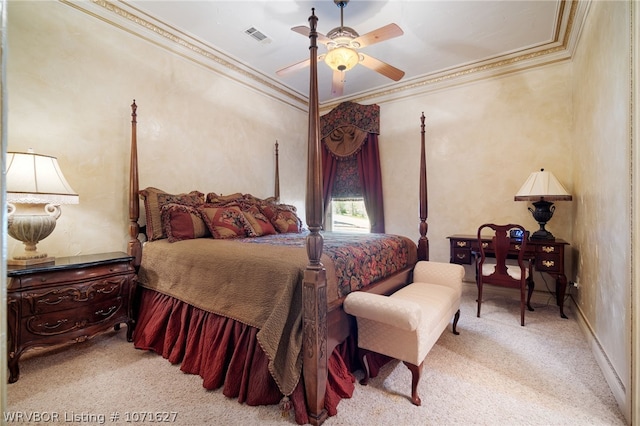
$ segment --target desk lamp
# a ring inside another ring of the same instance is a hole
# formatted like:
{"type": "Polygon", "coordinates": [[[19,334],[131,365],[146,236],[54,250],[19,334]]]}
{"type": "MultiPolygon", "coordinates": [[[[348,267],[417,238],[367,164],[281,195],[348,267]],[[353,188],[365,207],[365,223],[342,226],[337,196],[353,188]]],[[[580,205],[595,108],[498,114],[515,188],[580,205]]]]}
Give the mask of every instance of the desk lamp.
{"type": "Polygon", "coordinates": [[[530,238],[542,240],[554,240],[555,238],[551,233],[545,229],[546,223],[550,220],[553,215],[555,208],[552,201],[571,201],[572,197],[552,173],[541,169],[540,171],[531,173],[526,181],[514,197],[514,201],[532,201],[535,209],[529,207],[528,209],[540,226],[540,229],[533,233],[530,238]]]}
{"type": "Polygon", "coordinates": [[[26,152],[7,152],[7,161],[6,180],[8,215],[8,234],[15,239],[23,242],[25,247],[24,252],[15,256],[7,261],[7,265],[29,265],[52,262],[55,258],[37,251],[36,244],[52,233],[55,228],[57,218],[61,215],[60,204],[78,204],[79,197],[65,179],[55,157],[36,154],[31,149],[26,152]]]}

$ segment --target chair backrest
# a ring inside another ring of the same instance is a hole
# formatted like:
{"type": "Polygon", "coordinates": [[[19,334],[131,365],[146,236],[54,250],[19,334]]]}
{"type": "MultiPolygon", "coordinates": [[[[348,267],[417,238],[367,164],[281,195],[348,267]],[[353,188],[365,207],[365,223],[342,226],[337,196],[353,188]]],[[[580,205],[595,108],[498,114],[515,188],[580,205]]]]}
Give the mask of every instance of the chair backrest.
{"type": "Polygon", "coordinates": [[[525,271],[527,267],[524,260],[528,234],[523,226],[515,224],[500,225],[492,224],[484,224],[478,228],[477,236],[480,255],[477,267],[477,272],[480,279],[487,283],[512,287],[519,287],[525,278],[525,271]],[[507,265],[507,259],[517,259],[517,263],[520,268],[520,275],[521,279],[516,279],[509,275],[507,265]],[[489,275],[482,274],[484,264],[487,257],[494,257],[496,262],[495,267],[495,272],[489,275]],[[488,236],[490,230],[491,242],[488,243],[481,241],[488,236]]]}

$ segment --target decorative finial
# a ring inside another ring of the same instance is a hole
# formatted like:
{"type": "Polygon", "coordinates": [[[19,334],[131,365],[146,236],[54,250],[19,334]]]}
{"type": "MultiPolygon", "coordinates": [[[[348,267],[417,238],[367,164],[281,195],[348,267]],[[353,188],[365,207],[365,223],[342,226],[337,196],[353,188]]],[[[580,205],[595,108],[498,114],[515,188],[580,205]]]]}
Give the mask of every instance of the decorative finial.
{"type": "Polygon", "coordinates": [[[137,106],[134,98],[132,105],[131,103],[132,115],[131,113],[132,119],[132,123],[136,123],[136,122],[137,113],[136,115],[137,106]]]}

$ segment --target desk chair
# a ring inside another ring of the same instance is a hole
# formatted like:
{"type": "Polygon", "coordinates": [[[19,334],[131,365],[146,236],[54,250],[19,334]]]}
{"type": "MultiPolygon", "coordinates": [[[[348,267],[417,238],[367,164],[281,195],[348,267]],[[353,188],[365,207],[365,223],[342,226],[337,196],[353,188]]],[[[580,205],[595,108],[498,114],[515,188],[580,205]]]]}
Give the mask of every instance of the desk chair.
{"type": "Polygon", "coordinates": [[[532,264],[531,260],[524,258],[528,234],[521,225],[511,224],[506,225],[484,224],[478,228],[477,236],[478,240],[479,254],[476,258],[476,275],[478,291],[477,308],[477,317],[480,317],[482,298],[483,285],[487,284],[520,289],[521,326],[524,326],[525,304],[525,287],[528,283],[528,296],[526,300],[526,304],[529,310],[533,311],[530,300],[534,287],[533,281],[530,277],[532,264]],[[492,236],[491,242],[487,243],[482,241],[483,232],[487,236],[490,229],[492,236]],[[507,264],[508,259],[517,259],[517,265],[507,264]]]}

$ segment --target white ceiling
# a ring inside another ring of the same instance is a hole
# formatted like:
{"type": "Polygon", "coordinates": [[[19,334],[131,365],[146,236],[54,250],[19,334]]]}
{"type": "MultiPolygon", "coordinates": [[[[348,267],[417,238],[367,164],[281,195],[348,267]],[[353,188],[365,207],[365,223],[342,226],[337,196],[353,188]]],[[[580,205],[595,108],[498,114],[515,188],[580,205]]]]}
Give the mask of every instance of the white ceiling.
{"type": "MultiPolygon", "coordinates": [[[[566,47],[566,35],[571,30],[570,3],[562,0],[454,1],[381,0],[377,1],[351,0],[344,10],[344,25],[352,28],[362,35],[390,23],[395,23],[403,29],[405,35],[362,48],[363,52],[405,71],[405,77],[397,83],[361,65],[347,72],[343,98],[352,98],[376,91],[383,91],[412,84],[437,75],[484,67],[488,64],[519,62],[521,58],[535,58],[558,50],[558,46],[566,47]]],[[[139,0],[125,2],[146,19],[156,20],[177,33],[211,47],[232,61],[236,61],[267,80],[271,80],[306,98],[309,85],[308,68],[280,77],[275,74],[278,69],[309,58],[309,38],[291,31],[293,26],[307,25],[312,6],[318,19],[318,32],[325,34],[340,24],[340,10],[333,0],[304,0],[168,1],[139,0]],[[269,38],[260,42],[244,33],[252,26],[269,38]]],[[[335,101],[330,94],[332,71],[320,62],[318,73],[320,102],[335,101]]],[[[327,49],[319,44],[319,54],[327,49]]]]}

